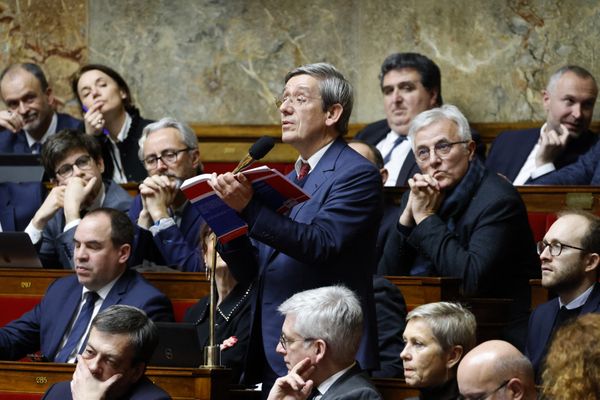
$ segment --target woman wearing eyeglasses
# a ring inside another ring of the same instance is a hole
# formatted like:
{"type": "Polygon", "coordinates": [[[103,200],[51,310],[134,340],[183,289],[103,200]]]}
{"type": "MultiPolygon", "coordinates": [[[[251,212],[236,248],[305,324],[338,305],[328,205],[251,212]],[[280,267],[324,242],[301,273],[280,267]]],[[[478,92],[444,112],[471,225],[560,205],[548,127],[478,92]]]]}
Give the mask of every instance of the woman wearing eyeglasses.
{"type": "Polygon", "coordinates": [[[450,400],[460,398],[456,378],[456,374],[460,360],[476,344],[476,323],[474,315],[458,303],[438,302],[422,305],[409,312],[406,319],[407,323],[403,336],[405,344],[400,356],[403,362],[405,381],[410,386],[419,389],[420,393],[419,400],[450,400]]]}
{"type": "Polygon", "coordinates": [[[82,108],[84,121],[83,128],[87,134],[96,135],[101,144],[104,162],[106,168],[103,176],[113,180],[118,183],[135,182],[141,182],[147,175],[146,171],[138,157],[138,141],[145,126],[152,122],[141,117],[138,109],[134,104],[129,87],[121,75],[111,68],[100,64],[90,64],[81,68],[72,80],[72,89],[82,108]]]}

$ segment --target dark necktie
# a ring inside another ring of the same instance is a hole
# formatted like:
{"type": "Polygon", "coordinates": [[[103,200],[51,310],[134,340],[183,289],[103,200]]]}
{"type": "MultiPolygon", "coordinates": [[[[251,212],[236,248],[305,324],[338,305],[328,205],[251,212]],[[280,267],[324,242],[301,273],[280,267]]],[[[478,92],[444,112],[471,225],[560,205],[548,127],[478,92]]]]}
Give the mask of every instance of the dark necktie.
{"type": "Polygon", "coordinates": [[[384,165],[388,163],[390,161],[392,154],[396,147],[400,145],[401,143],[407,139],[407,136],[403,135],[398,135],[398,136],[394,142],[392,147],[390,150],[386,155],[383,160],[384,165]]]}
{"type": "Polygon", "coordinates": [[[308,174],[310,170],[310,164],[302,161],[301,167],[300,167],[298,175],[298,180],[303,180],[308,174]]]}
{"type": "MultiPolygon", "coordinates": [[[[95,303],[99,296],[96,292],[88,292],[86,296],[86,300],[75,322],[65,345],[57,354],[54,361],[57,362],[66,362],[75,350],[75,347],[85,332],[90,322],[94,309],[95,303]]],[[[82,347],[86,345],[86,340],[84,340],[82,347]]]]}
{"type": "Polygon", "coordinates": [[[31,145],[30,149],[33,155],[34,154],[39,154],[41,153],[42,145],[40,142],[35,142],[35,143],[31,145]]]}

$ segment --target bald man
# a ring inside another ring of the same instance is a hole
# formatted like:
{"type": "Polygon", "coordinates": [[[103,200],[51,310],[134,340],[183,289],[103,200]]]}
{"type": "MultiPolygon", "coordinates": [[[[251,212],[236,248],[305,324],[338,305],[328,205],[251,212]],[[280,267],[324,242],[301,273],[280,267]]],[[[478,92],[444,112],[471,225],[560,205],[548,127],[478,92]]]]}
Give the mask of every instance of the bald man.
{"type": "Polygon", "coordinates": [[[459,366],[457,377],[460,394],[467,400],[489,398],[506,399],[536,400],[537,396],[532,365],[526,357],[515,347],[508,342],[497,340],[491,340],[480,344],[474,348],[464,357],[459,366]]]}

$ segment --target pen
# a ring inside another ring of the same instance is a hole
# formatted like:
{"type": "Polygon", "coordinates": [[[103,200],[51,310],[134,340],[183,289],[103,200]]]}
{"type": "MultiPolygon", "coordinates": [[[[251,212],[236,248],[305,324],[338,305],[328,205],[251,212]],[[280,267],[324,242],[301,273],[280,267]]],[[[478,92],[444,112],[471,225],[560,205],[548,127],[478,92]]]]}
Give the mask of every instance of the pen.
{"type": "MultiPolygon", "coordinates": [[[[109,131],[105,128],[104,127],[102,131],[106,136],[110,136],[110,135],[109,131]]],[[[88,108],[86,106],[82,106],[83,112],[86,113],[88,112],[88,108]]]]}

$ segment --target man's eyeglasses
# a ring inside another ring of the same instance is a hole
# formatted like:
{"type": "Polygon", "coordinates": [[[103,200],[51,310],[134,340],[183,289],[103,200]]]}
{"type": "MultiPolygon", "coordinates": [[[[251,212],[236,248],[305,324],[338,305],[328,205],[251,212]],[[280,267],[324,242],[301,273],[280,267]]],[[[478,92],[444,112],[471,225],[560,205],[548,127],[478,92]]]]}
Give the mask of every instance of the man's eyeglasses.
{"type": "Polygon", "coordinates": [[[553,256],[559,256],[564,248],[569,248],[587,252],[587,250],[582,248],[569,245],[561,243],[556,241],[551,243],[547,242],[543,240],[536,243],[537,248],[537,252],[540,256],[548,246],[549,247],[550,255],[553,256]]]}
{"type": "Polygon", "coordinates": [[[291,343],[299,341],[312,341],[316,339],[310,338],[288,339],[282,331],[279,341],[282,346],[284,350],[287,350],[287,346],[291,343]]]}
{"type": "Polygon", "coordinates": [[[165,150],[159,155],[161,156],[151,155],[143,159],[144,164],[148,169],[152,169],[156,168],[159,160],[160,160],[166,165],[170,166],[174,164],[177,160],[179,154],[186,151],[193,150],[189,147],[179,150],[165,150]]]}
{"type": "Polygon", "coordinates": [[[294,95],[284,95],[275,98],[275,103],[278,109],[285,103],[289,102],[291,106],[296,107],[300,107],[308,103],[309,99],[319,99],[322,97],[315,97],[309,96],[302,94],[298,94],[294,95]]]}
{"type": "Polygon", "coordinates": [[[457,398],[460,400],[484,400],[488,398],[506,386],[510,381],[511,380],[505,380],[502,384],[492,391],[489,392],[484,394],[477,397],[469,397],[461,395],[457,398]]]}
{"type": "MultiPolygon", "coordinates": [[[[440,158],[444,158],[448,156],[453,146],[457,144],[461,144],[468,143],[468,139],[463,141],[451,142],[441,142],[437,143],[433,146],[433,150],[436,156],[440,158]]],[[[423,162],[429,160],[430,156],[430,148],[424,147],[420,147],[416,149],[416,156],[419,160],[423,162]]]]}
{"type": "Polygon", "coordinates": [[[63,179],[68,178],[73,175],[73,167],[76,166],[80,170],[90,170],[92,166],[92,162],[93,160],[91,156],[87,155],[83,155],[76,160],[73,164],[65,164],[63,165],[55,171],[55,174],[63,179]]]}

